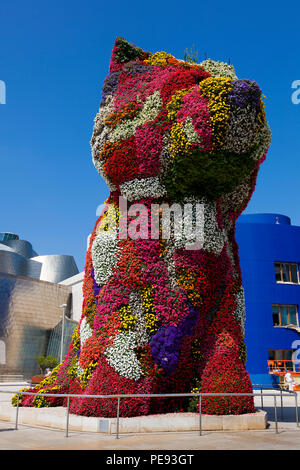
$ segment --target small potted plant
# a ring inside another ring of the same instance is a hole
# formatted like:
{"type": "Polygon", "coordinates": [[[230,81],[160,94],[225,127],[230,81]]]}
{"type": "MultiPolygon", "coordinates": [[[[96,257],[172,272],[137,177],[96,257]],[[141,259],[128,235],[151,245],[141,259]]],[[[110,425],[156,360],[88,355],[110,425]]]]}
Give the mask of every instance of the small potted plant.
{"type": "Polygon", "coordinates": [[[46,376],[50,374],[52,369],[56,367],[58,364],[58,360],[54,357],[50,355],[48,356],[41,355],[37,357],[37,362],[40,368],[41,373],[32,377],[32,384],[37,384],[41,382],[46,376]]]}

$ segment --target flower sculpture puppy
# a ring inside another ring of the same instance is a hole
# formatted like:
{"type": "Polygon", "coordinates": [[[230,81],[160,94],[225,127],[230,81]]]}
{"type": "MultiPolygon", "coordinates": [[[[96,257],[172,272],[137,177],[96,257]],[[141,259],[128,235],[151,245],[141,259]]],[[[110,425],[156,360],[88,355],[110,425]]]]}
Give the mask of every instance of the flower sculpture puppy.
{"type": "MultiPolygon", "coordinates": [[[[231,65],[209,60],[196,64],[178,60],[166,52],[148,53],[121,38],[117,38],[112,54],[109,73],[105,80],[99,112],[96,117],[91,143],[94,166],[110,187],[110,195],[92,233],[86,259],[83,312],[65,360],[42,385],[42,389],[91,394],[168,393],[197,391],[208,392],[252,392],[252,387],[245,367],[244,324],[244,300],[237,245],[234,237],[236,220],[246,206],[254,189],[259,166],[264,159],[270,143],[270,131],[266,120],[260,89],[254,81],[238,79],[231,65]],[[164,230],[165,221],[170,220],[169,231],[164,230]]],[[[185,400],[131,398],[121,401],[120,415],[129,416],[178,410],[186,406],[185,400]]],[[[214,414],[246,413],[255,411],[252,398],[208,398],[203,401],[203,412],[214,414]]],[[[116,416],[116,399],[73,399],[70,410],[78,414],[100,416],[116,416]]],[[[35,406],[33,396],[22,400],[22,405],[35,406]]],[[[52,404],[44,397],[41,406],[52,404]]]]}

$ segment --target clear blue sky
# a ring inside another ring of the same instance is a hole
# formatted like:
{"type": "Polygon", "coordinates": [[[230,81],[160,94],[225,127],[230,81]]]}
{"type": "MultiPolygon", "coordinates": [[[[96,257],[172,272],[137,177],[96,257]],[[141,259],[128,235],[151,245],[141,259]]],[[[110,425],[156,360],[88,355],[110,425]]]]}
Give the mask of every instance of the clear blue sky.
{"type": "Polygon", "coordinates": [[[137,1],[53,0],[11,0],[0,3],[0,79],[7,83],[6,105],[0,104],[0,136],[1,176],[0,193],[1,215],[0,231],[11,231],[30,241],[39,254],[73,254],[81,271],[85,262],[86,239],[96,220],[96,208],[108,197],[108,190],[92,165],[89,142],[92,131],[94,117],[98,109],[103,81],[108,71],[111,50],[118,35],[151,52],[164,50],[182,59],[185,49],[195,46],[200,60],[204,60],[204,53],[214,60],[231,61],[235,66],[238,77],[257,80],[267,98],[266,110],[273,136],[272,144],[267,160],[261,168],[255,193],[245,213],[276,212],[289,215],[295,225],[300,225],[299,168],[300,105],[291,104],[292,82],[300,78],[299,43],[299,15],[295,6],[284,2],[279,10],[272,1],[223,1],[207,2],[195,1],[183,2],[154,0],[150,2],[137,1]]]}

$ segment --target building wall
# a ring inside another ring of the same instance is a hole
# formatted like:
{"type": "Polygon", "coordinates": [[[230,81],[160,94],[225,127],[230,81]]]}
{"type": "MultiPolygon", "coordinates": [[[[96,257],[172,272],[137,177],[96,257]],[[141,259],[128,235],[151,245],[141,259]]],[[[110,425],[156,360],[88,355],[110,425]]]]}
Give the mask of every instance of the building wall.
{"type": "Polygon", "coordinates": [[[38,256],[32,247],[31,243],[25,240],[20,240],[17,235],[0,232],[0,272],[6,273],[18,276],[23,276],[50,282],[58,283],[65,279],[78,274],[78,269],[73,256],[67,255],[46,255],[38,256]]]}
{"type": "Polygon", "coordinates": [[[300,263],[300,227],[290,225],[290,218],[277,214],[255,214],[241,216],[238,221],[236,231],[236,239],[239,246],[239,253],[241,265],[243,286],[245,291],[246,316],[245,333],[245,340],[247,348],[247,367],[253,383],[267,384],[272,382],[272,378],[268,374],[267,362],[269,358],[269,349],[291,349],[294,341],[300,341],[300,335],[297,331],[283,327],[273,327],[272,304],[297,305],[299,311],[300,299],[300,285],[282,284],[276,283],[275,278],[274,261],[300,263]]]}
{"type": "Polygon", "coordinates": [[[5,245],[13,250],[13,251],[26,258],[31,258],[37,255],[38,254],[34,251],[31,243],[25,240],[15,239],[11,240],[7,240],[1,241],[1,244],[5,245]]]}
{"type": "Polygon", "coordinates": [[[12,251],[0,249],[0,272],[9,273],[7,274],[18,275],[38,279],[40,278],[40,276],[42,265],[41,263],[26,258],[19,254],[12,251]]]}
{"type": "Polygon", "coordinates": [[[39,279],[51,282],[58,283],[69,277],[78,274],[78,269],[76,263],[73,256],[65,255],[45,255],[41,256],[37,256],[30,259],[31,263],[33,261],[41,264],[41,270],[39,279]]]}
{"type": "Polygon", "coordinates": [[[0,273],[0,338],[2,353],[1,352],[0,369],[1,373],[20,373],[29,378],[40,371],[35,356],[46,354],[49,337],[52,329],[58,324],[62,317],[62,309],[58,307],[66,302],[70,307],[71,301],[71,288],[63,285],[12,275],[5,273],[0,273]]]}
{"type": "Polygon", "coordinates": [[[81,318],[82,311],[83,297],[83,286],[84,272],[81,272],[76,275],[64,280],[59,284],[69,286],[72,290],[72,299],[71,316],[73,320],[79,322],[81,318]]]}

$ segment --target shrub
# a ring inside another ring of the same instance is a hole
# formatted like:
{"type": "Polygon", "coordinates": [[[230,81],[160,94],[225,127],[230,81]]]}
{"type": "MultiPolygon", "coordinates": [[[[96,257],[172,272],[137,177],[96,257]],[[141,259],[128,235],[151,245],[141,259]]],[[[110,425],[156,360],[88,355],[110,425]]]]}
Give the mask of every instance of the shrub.
{"type": "Polygon", "coordinates": [[[41,355],[37,357],[37,361],[40,368],[42,374],[44,373],[45,369],[49,368],[52,369],[56,367],[59,363],[59,361],[54,357],[50,355],[46,356],[41,355]]]}

